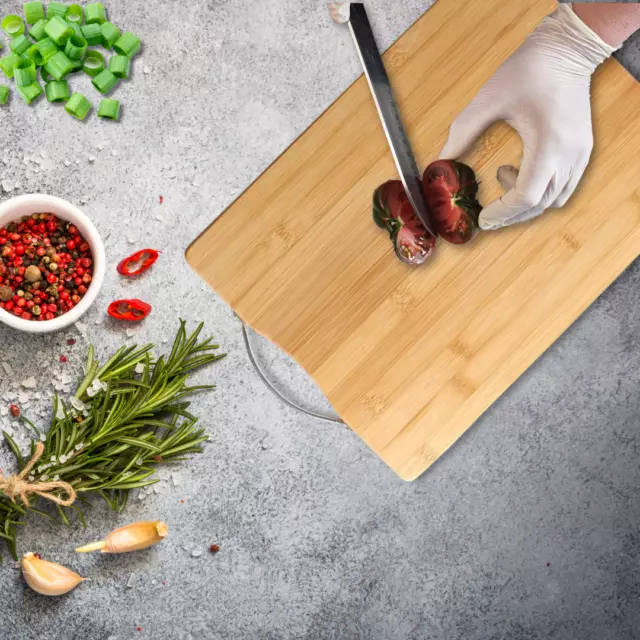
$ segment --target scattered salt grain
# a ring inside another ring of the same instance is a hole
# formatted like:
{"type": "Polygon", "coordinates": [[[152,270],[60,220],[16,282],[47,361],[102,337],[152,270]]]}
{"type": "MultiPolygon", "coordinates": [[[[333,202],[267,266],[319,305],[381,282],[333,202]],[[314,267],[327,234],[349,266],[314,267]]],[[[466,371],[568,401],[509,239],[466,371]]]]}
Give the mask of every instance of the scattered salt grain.
{"type": "Polygon", "coordinates": [[[88,162],[90,163],[94,163],[96,160],[96,156],[90,155],[88,158],[88,162]]]}
{"type": "Polygon", "coordinates": [[[45,434],[41,434],[40,437],[40,441],[42,442],[46,442],[46,436],[45,434]]]}
{"type": "Polygon", "coordinates": [[[196,557],[200,557],[203,555],[203,551],[202,548],[198,547],[194,549],[193,549],[191,553],[191,556],[195,558],[196,557]]]}
{"type": "Polygon", "coordinates": [[[83,443],[79,443],[75,445],[75,449],[76,451],[80,451],[84,446],[84,444],[83,443]]]}
{"type": "Polygon", "coordinates": [[[130,588],[136,587],[135,586],[138,580],[138,578],[137,574],[133,573],[132,573],[129,578],[127,583],[127,587],[130,588]]]}
{"type": "Polygon", "coordinates": [[[172,472],[171,476],[172,480],[173,486],[176,487],[180,486],[182,479],[180,475],[176,472],[172,472]]]}
{"type": "Polygon", "coordinates": [[[55,483],[56,482],[60,480],[60,476],[56,474],[52,479],[55,483]]]}
{"type": "Polygon", "coordinates": [[[67,160],[63,160],[65,161],[63,163],[65,167],[67,167],[71,166],[71,162],[67,160]]]}
{"type": "Polygon", "coordinates": [[[115,157],[115,156],[119,155],[118,154],[117,150],[113,149],[112,151],[111,149],[111,155],[115,157]]]}
{"type": "Polygon", "coordinates": [[[139,362],[136,366],[135,368],[135,372],[138,374],[140,374],[144,373],[145,369],[145,365],[143,363],[139,362]]]}
{"type": "Polygon", "coordinates": [[[143,69],[143,73],[145,74],[149,74],[152,72],[152,68],[149,66],[145,66],[143,69]]]}
{"type": "Polygon", "coordinates": [[[3,362],[2,365],[3,369],[4,369],[6,374],[11,377],[13,375],[13,371],[11,367],[7,362],[3,362]]]}
{"type": "Polygon", "coordinates": [[[10,192],[14,190],[15,186],[10,180],[4,179],[1,183],[3,188],[5,192],[10,192]]]}
{"type": "Polygon", "coordinates": [[[70,399],[71,406],[78,411],[83,411],[86,407],[86,405],[80,400],[74,396],[70,399]]]}
{"type": "Polygon", "coordinates": [[[30,396],[26,393],[22,392],[18,394],[18,399],[19,403],[24,404],[28,403],[30,400],[30,396]]]}
{"type": "Polygon", "coordinates": [[[28,389],[35,388],[37,384],[35,377],[31,376],[31,377],[26,379],[21,382],[22,386],[28,389]]]}

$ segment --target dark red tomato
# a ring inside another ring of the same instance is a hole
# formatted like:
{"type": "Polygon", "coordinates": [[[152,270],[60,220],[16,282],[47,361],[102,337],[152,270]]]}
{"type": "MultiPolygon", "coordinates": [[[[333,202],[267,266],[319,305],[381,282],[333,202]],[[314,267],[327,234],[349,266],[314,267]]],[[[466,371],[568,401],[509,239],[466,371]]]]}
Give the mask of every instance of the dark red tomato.
{"type": "Polygon", "coordinates": [[[373,201],[373,214],[374,220],[378,226],[387,230],[393,243],[395,252],[398,258],[406,264],[417,265],[423,264],[431,255],[435,246],[435,239],[424,227],[422,223],[415,213],[401,181],[396,180],[386,182],[375,191],[373,201]]]}
{"type": "Polygon", "coordinates": [[[430,164],[425,171],[423,177],[423,185],[426,199],[438,233],[447,241],[457,244],[463,244],[471,240],[477,227],[479,214],[482,208],[477,199],[478,185],[473,170],[465,164],[452,160],[439,160],[430,164]]]}

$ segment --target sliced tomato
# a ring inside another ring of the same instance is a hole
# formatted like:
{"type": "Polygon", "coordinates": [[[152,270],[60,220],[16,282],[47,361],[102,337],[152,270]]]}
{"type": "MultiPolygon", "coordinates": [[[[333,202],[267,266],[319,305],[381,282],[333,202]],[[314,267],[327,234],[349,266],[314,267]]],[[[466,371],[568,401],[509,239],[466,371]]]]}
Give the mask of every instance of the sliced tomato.
{"type": "Polygon", "coordinates": [[[404,263],[415,265],[423,264],[431,255],[435,246],[435,239],[426,229],[415,213],[401,181],[396,180],[386,182],[375,191],[373,201],[373,214],[374,220],[379,227],[387,229],[393,244],[396,255],[404,263]]]}
{"type": "Polygon", "coordinates": [[[430,164],[425,171],[423,177],[423,185],[427,202],[435,224],[437,232],[447,241],[457,244],[463,244],[471,240],[477,228],[478,217],[482,208],[477,199],[478,185],[473,170],[465,164],[451,160],[439,160],[430,164]]]}

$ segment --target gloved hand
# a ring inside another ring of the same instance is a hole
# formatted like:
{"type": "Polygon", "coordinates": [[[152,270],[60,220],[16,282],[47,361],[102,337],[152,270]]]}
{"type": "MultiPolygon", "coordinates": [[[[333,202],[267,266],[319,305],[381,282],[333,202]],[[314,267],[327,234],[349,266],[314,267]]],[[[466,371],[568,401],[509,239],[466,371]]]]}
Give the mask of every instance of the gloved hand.
{"type": "Polygon", "coordinates": [[[494,229],[533,218],[549,207],[562,207],[576,188],[588,163],[593,144],[590,99],[590,80],[593,72],[615,49],[606,43],[577,17],[569,5],[560,5],[556,11],[545,19],[514,54],[503,64],[452,124],[448,141],[440,154],[441,158],[456,159],[468,150],[474,141],[493,121],[504,120],[518,132],[523,141],[524,151],[516,184],[500,198],[484,208],[479,221],[481,229],[494,229]]]}

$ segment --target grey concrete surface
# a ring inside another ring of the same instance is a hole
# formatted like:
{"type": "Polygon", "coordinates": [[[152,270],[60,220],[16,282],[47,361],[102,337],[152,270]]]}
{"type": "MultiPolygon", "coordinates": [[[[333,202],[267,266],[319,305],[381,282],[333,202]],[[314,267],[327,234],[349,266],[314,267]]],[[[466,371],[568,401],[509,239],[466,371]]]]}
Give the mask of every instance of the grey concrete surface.
{"type": "MultiPolygon", "coordinates": [[[[110,0],[105,3],[115,22],[139,34],[146,45],[130,80],[115,93],[123,103],[123,122],[73,121],[59,107],[40,102],[30,110],[15,99],[0,111],[0,178],[21,185],[0,199],[27,192],[49,192],[81,205],[102,231],[111,265],[142,244],[164,249],[162,260],[146,278],[128,284],[110,268],[101,298],[85,319],[86,327],[47,337],[25,337],[0,326],[0,360],[13,367],[12,377],[0,372],[0,406],[21,380],[33,375],[44,392],[61,369],[59,354],[68,355],[67,372],[78,375],[89,340],[103,358],[125,342],[155,341],[162,348],[182,316],[193,322],[204,318],[230,357],[198,377],[220,386],[193,404],[212,438],[203,455],[180,468],[181,484],[164,481],[160,493],[134,500],[120,517],[98,504],[89,515],[88,531],[75,522],[68,528],[32,517],[20,537],[19,552],[37,551],[93,579],[65,598],[45,599],[28,590],[11,560],[0,566],[1,640],[230,639],[498,639],[625,640],[640,637],[639,423],[640,415],[640,266],[635,263],[446,456],[414,484],[401,483],[349,430],[298,415],[278,402],[254,376],[243,351],[239,327],[230,309],[187,268],[182,255],[189,242],[274,160],[360,73],[348,35],[329,24],[324,3],[256,0],[187,0],[183,2],[110,0]],[[164,545],[129,557],[76,556],[71,549],[122,524],[147,517],[167,520],[172,533],[164,545]],[[101,321],[107,302],[118,297],[139,295],[152,301],[156,310],[136,336],[126,336],[119,325],[101,321]],[[212,543],[221,545],[218,555],[192,556],[212,543]],[[65,344],[69,335],[79,340],[72,348],[65,344]]],[[[387,47],[428,7],[428,1],[369,2],[381,46],[387,47]]],[[[279,383],[311,407],[324,402],[307,377],[271,345],[259,343],[260,357],[279,383]]],[[[640,74],[639,37],[619,56],[637,78],[640,74]]],[[[43,426],[47,417],[46,399],[32,397],[26,412],[43,426]]],[[[73,79],[71,84],[96,99],[87,82],[73,79]]],[[[19,12],[22,3],[4,0],[3,12],[19,12]]],[[[11,456],[0,444],[0,465],[7,468],[11,456]]]]}

